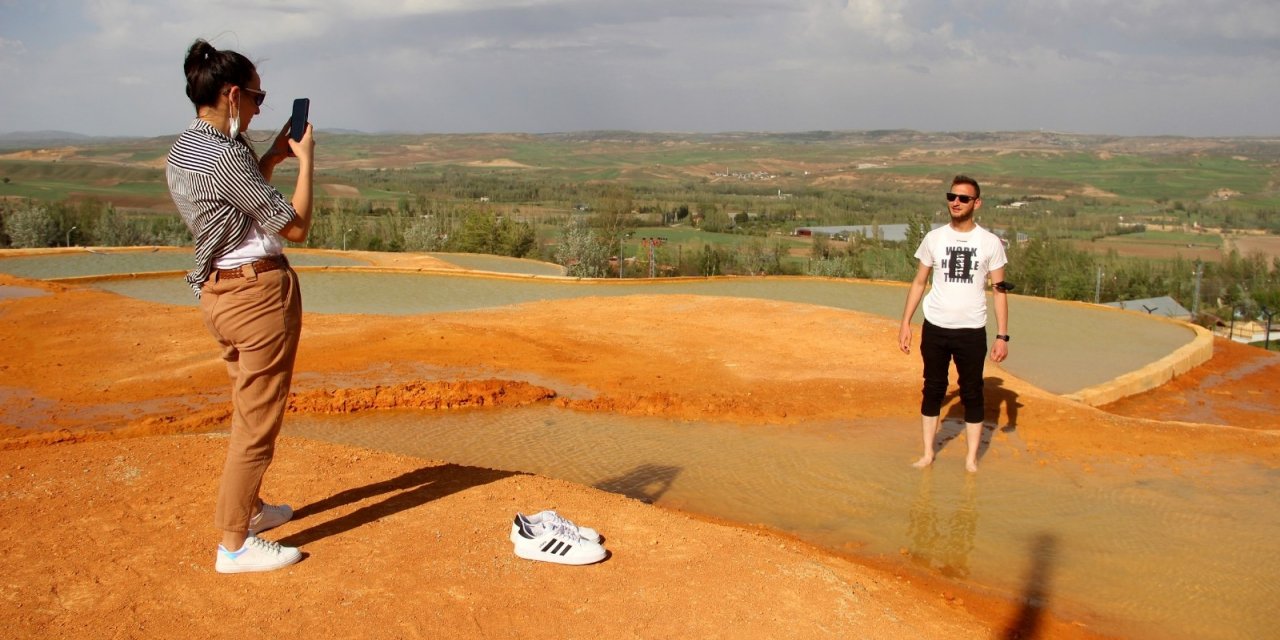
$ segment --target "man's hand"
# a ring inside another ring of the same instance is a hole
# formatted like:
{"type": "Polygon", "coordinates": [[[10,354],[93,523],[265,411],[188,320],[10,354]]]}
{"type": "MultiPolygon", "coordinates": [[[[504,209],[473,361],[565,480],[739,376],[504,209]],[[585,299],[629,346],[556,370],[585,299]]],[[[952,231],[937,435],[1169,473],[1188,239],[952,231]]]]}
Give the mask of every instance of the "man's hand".
{"type": "Polygon", "coordinates": [[[1000,339],[996,339],[991,351],[990,358],[993,362],[1000,363],[1006,359],[1008,354],[1008,343],[1004,340],[1000,339]]]}
{"type": "Polygon", "coordinates": [[[912,331],[909,325],[903,325],[900,330],[899,339],[899,346],[901,351],[905,354],[910,354],[911,350],[912,331]]]}

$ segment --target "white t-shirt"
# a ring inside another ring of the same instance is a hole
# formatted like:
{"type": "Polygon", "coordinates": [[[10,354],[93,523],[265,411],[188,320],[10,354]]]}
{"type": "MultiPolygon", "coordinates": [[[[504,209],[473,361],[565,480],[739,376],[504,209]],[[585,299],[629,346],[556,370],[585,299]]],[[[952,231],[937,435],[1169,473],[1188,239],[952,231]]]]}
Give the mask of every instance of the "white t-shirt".
{"type": "Polygon", "coordinates": [[[923,301],[923,313],[926,320],[935,326],[952,329],[985,327],[987,323],[985,284],[990,271],[1006,266],[1007,260],[1002,241],[992,233],[976,225],[969,232],[958,232],[948,224],[933,230],[926,235],[915,255],[922,264],[932,268],[932,286],[923,301]]]}

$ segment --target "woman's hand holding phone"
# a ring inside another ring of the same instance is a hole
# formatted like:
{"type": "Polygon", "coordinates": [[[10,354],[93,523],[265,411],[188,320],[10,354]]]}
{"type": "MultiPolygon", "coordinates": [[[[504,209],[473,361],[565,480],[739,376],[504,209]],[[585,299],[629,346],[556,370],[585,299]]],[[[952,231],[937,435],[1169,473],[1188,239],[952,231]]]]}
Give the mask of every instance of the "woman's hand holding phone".
{"type": "Polygon", "coordinates": [[[291,118],[286,127],[289,134],[287,142],[294,156],[309,163],[312,158],[314,146],[314,140],[312,136],[312,129],[309,119],[309,98],[299,98],[294,100],[291,118]]]}
{"type": "Polygon", "coordinates": [[[291,157],[299,158],[300,162],[305,162],[309,169],[314,155],[314,141],[311,123],[307,123],[300,141],[293,141],[291,133],[291,121],[286,121],[273,141],[272,146],[262,157],[259,164],[261,170],[265,178],[270,180],[275,167],[285,160],[291,157]]]}
{"type": "Polygon", "coordinates": [[[300,140],[294,140],[291,135],[287,135],[282,132],[283,139],[290,151],[290,155],[308,163],[312,160],[314,153],[314,148],[315,144],[313,136],[313,130],[311,124],[307,122],[300,140]]]}

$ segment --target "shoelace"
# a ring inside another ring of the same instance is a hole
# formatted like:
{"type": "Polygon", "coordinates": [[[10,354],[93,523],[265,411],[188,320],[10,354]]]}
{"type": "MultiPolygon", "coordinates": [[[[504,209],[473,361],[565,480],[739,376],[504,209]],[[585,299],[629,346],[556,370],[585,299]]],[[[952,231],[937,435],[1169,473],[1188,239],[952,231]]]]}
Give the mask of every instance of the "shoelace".
{"type": "Polygon", "coordinates": [[[543,526],[549,528],[553,533],[570,541],[580,541],[581,539],[577,528],[567,521],[562,519],[554,520],[549,519],[543,526]]]}
{"type": "Polygon", "coordinates": [[[546,511],[544,514],[544,518],[552,522],[569,528],[577,532],[578,528],[577,525],[568,519],[561,516],[556,511],[546,511]]]}
{"type": "Polygon", "coordinates": [[[265,551],[273,554],[277,554],[281,553],[281,546],[279,543],[262,539],[255,536],[246,539],[247,544],[257,547],[265,551]]]}

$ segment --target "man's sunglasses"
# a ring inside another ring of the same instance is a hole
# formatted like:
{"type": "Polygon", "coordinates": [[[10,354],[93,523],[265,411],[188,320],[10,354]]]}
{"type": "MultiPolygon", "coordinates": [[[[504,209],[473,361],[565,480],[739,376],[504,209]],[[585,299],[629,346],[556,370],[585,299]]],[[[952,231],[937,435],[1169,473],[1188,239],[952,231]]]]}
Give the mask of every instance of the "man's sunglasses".
{"type": "Polygon", "coordinates": [[[267,92],[252,89],[245,87],[241,87],[242,91],[249,93],[251,95],[254,102],[257,107],[261,107],[265,101],[267,96],[267,92]]]}
{"type": "Polygon", "coordinates": [[[946,195],[946,199],[949,203],[958,199],[963,204],[967,204],[976,199],[977,197],[949,192],[946,195]]]}

